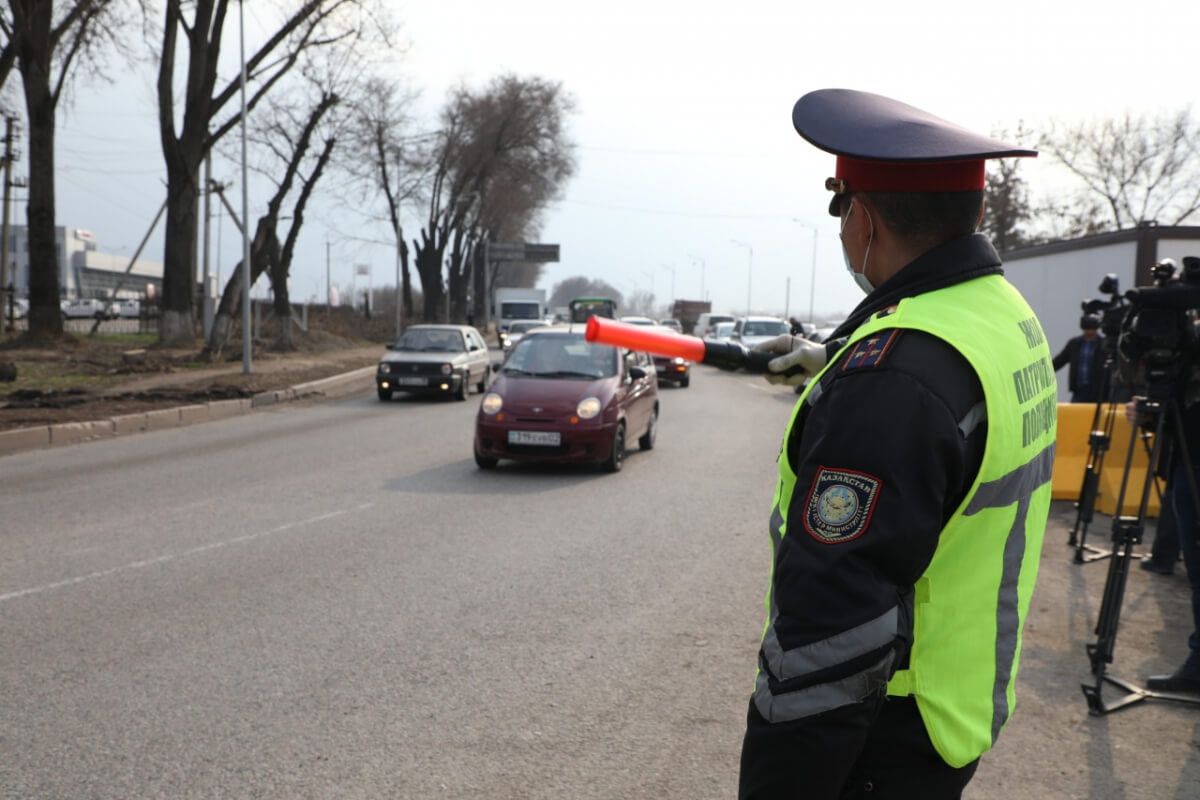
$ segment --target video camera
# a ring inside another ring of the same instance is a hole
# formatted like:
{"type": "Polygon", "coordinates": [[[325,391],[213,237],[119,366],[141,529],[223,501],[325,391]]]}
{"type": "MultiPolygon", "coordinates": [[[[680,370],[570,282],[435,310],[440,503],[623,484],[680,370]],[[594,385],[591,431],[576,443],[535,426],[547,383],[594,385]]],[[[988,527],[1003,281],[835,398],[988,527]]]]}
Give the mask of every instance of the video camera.
{"type": "Polygon", "coordinates": [[[1121,381],[1129,385],[1144,385],[1149,389],[1172,385],[1187,375],[1197,362],[1200,355],[1200,342],[1194,322],[1194,313],[1200,310],[1200,257],[1189,256],[1183,259],[1183,269],[1180,274],[1173,260],[1166,259],[1157,263],[1152,270],[1155,285],[1128,290],[1124,295],[1127,305],[1121,325],[1118,348],[1121,381]]]}
{"type": "Polygon", "coordinates": [[[1080,324],[1081,328],[1089,327],[1088,321],[1099,320],[1099,328],[1106,338],[1105,342],[1107,347],[1114,347],[1120,336],[1122,323],[1128,307],[1120,293],[1119,280],[1115,273],[1107,273],[1097,289],[1110,297],[1085,300],[1082,304],[1083,317],[1080,324]]]}

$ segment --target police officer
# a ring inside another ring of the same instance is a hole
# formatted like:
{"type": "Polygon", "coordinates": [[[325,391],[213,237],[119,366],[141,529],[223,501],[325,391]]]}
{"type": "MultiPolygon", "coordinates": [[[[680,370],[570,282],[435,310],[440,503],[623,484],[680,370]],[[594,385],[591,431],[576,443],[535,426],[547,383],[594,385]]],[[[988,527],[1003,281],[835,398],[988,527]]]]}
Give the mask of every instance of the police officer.
{"type": "Polygon", "coordinates": [[[740,798],[957,798],[1012,713],[1021,629],[1033,589],[1050,500],[1056,401],[1054,372],[1042,328],[1021,295],[1004,279],[998,253],[976,229],[982,217],[985,158],[1036,154],[978,135],[887,97],[847,90],[822,90],[801,97],[792,114],[799,135],[837,157],[830,213],[838,217],[846,267],[867,296],[824,346],[786,334],[760,346],[780,355],[770,363],[773,383],[807,383],[784,435],[770,526],[773,560],[767,615],[741,758],[740,798]]]}

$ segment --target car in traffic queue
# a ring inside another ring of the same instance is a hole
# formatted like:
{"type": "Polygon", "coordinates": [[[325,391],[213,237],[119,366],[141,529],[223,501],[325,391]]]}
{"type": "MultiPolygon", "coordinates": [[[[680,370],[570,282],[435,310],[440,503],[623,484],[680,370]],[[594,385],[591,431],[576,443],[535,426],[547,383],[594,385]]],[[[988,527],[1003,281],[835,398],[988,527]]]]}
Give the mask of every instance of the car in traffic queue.
{"type": "MultiPolygon", "coordinates": [[[[680,357],[665,356],[652,353],[652,359],[659,383],[667,382],[683,388],[690,386],[690,370],[691,362],[680,357]]],[[[619,321],[631,324],[653,326],[660,324],[649,318],[638,316],[622,316],[619,321]]],[[[676,323],[676,332],[681,332],[681,327],[677,321],[671,320],[676,323]]]]}
{"type": "Polygon", "coordinates": [[[474,447],[475,463],[482,469],[494,469],[500,460],[569,463],[594,463],[613,473],[622,469],[629,444],[636,442],[641,450],[652,450],[656,440],[659,409],[655,371],[648,354],[586,342],[583,331],[556,327],[531,330],[515,345],[505,362],[498,366],[493,382],[478,409],[474,447]]]}
{"type": "Polygon", "coordinates": [[[727,314],[718,314],[707,312],[701,313],[693,328],[692,335],[701,338],[709,338],[717,324],[726,322],[731,324],[735,322],[735,317],[727,314]]]}
{"type": "Polygon", "coordinates": [[[730,340],[751,348],[778,336],[791,333],[791,327],[789,323],[779,317],[761,316],[746,316],[738,319],[735,323],[730,340]]]}
{"type": "Polygon", "coordinates": [[[381,401],[390,401],[396,392],[449,396],[463,402],[473,386],[481,393],[486,390],[491,370],[491,361],[486,344],[477,330],[471,326],[430,324],[410,326],[380,360],[376,373],[377,394],[381,401]]]}
{"type": "Polygon", "coordinates": [[[733,332],[735,323],[732,320],[727,322],[716,322],[703,337],[705,341],[728,342],[733,332]]]}
{"type": "Polygon", "coordinates": [[[668,328],[679,334],[683,334],[683,328],[682,324],[679,320],[671,318],[659,320],[659,324],[664,327],[668,328]]]}
{"type": "Polygon", "coordinates": [[[501,348],[504,353],[508,353],[516,343],[522,338],[525,333],[534,328],[543,327],[547,326],[549,323],[539,320],[511,322],[507,330],[499,333],[499,339],[501,344],[501,348]]]}

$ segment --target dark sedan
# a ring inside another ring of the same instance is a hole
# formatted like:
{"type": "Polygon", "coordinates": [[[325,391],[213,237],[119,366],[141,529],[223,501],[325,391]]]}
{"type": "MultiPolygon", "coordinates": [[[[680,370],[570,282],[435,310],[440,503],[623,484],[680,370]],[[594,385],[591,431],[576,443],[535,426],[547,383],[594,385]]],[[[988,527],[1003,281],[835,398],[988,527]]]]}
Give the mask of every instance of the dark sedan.
{"type": "Polygon", "coordinates": [[[493,469],[501,459],[532,461],[601,463],[608,471],[621,470],[628,444],[636,441],[642,450],[651,450],[655,442],[658,415],[657,380],[648,355],[586,342],[582,333],[550,328],[530,331],[516,344],[483,399],[477,417],[474,453],[479,468],[493,469]]]}

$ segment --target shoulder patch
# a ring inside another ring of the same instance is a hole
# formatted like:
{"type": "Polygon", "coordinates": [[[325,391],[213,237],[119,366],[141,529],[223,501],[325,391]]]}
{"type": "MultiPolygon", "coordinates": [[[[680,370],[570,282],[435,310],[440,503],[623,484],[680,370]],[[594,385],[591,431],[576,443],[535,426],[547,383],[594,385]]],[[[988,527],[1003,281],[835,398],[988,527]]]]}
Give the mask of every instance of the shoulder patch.
{"type": "Polygon", "coordinates": [[[859,471],[821,466],[817,470],[806,499],[803,525],[808,534],[821,543],[836,544],[853,540],[864,534],[869,526],[882,485],[880,478],[859,471]]]}
{"type": "Polygon", "coordinates": [[[881,365],[892,348],[901,335],[902,329],[894,328],[871,335],[857,342],[843,362],[840,371],[844,372],[850,370],[877,367],[881,365]]]}

